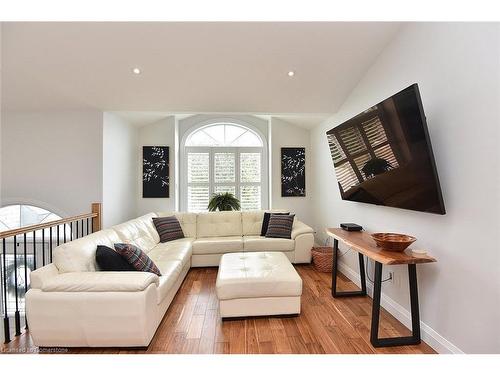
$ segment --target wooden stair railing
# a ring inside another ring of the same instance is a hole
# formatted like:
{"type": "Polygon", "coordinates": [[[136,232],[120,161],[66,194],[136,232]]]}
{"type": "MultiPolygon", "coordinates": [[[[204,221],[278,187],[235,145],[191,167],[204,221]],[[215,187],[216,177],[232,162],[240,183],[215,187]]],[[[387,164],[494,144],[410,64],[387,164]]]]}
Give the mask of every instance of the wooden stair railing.
{"type": "MultiPolygon", "coordinates": [[[[52,262],[52,252],[55,247],[72,240],[82,237],[100,230],[102,221],[102,203],[92,203],[91,212],[45,223],[28,226],[1,232],[0,237],[2,244],[1,261],[0,265],[1,305],[4,327],[4,340],[7,344],[11,339],[9,312],[14,311],[15,335],[21,335],[21,311],[24,311],[24,297],[29,287],[29,271],[37,269],[37,264],[43,266],[52,262]],[[7,255],[13,256],[12,262],[7,261],[7,255]]],[[[28,324],[24,318],[26,329],[28,324]]]]}

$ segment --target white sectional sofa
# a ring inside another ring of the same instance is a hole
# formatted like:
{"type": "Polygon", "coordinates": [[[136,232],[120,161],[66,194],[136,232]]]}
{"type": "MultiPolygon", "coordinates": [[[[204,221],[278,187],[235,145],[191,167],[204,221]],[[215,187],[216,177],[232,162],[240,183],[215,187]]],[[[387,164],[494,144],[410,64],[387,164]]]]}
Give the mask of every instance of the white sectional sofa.
{"type": "Polygon", "coordinates": [[[260,237],[264,211],[246,212],[182,213],[151,213],[59,246],[53,252],[53,263],[31,272],[31,286],[26,296],[26,311],[29,328],[35,345],[54,347],[88,346],[93,347],[133,347],[149,345],[151,339],[186,275],[190,267],[217,266],[222,255],[226,253],[242,252],[279,251],[284,253],[292,263],[309,263],[311,258],[310,251],[313,245],[313,229],[295,219],[290,240],[260,237]],[[160,269],[162,277],[144,272],[98,272],[95,255],[97,245],[112,246],[120,242],[132,243],[144,250],[160,269]],[[186,238],[160,244],[152,218],[174,215],[178,218],[186,238]]]}

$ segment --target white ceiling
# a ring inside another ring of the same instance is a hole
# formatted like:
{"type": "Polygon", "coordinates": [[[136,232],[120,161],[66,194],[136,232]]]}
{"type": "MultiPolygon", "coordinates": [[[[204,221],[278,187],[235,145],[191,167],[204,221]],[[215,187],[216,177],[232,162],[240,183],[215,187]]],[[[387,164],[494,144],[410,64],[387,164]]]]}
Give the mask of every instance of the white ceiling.
{"type": "Polygon", "coordinates": [[[2,33],[2,107],[7,110],[31,110],[91,108],[114,111],[148,111],[186,113],[207,112],[276,113],[293,115],[299,113],[332,113],[336,111],[380,52],[395,35],[402,24],[396,23],[185,23],[4,23],[2,33]],[[133,67],[140,67],[143,74],[135,75],[130,72],[133,67]],[[293,79],[287,76],[289,70],[296,71],[293,79]]]}

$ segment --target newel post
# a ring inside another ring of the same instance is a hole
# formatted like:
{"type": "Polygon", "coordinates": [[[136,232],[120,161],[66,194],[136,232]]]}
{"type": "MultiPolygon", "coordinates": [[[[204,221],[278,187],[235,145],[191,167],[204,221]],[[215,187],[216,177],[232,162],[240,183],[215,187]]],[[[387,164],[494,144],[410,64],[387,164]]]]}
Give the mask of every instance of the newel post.
{"type": "Polygon", "coordinates": [[[91,212],[97,214],[97,216],[93,218],[92,223],[92,231],[93,233],[101,230],[102,214],[102,204],[100,203],[92,203],[91,209],[92,208],[91,212]]]}

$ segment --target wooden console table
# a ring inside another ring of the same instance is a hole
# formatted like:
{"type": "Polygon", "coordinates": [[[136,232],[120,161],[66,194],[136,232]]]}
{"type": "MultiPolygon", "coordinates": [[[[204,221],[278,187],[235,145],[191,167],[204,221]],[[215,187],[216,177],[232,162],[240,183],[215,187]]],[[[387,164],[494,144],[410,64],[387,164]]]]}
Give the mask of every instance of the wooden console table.
{"type": "Polygon", "coordinates": [[[409,248],[403,252],[397,252],[385,251],[376,246],[375,241],[371,238],[370,234],[364,231],[358,232],[351,232],[338,228],[329,228],[326,230],[328,235],[334,238],[334,245],[332,275],[332,295],[334,298],[354,296],[363,296],[367,295],[365,270],[364,265],[364,255],[375,261],[375,268],[372,313],[370,341],[374,347],[381,347],[405,345],[413,345],[421,343],[416,266],[418,264],[436,262],[436,259],[428,255],[413,254],[409,248]],[[378,335],[380,315],[380,306],[382,275],[382,264],[389,265],[408,265],[412,328],[412,335],[403,337],[379,338],[378,335]],[[352,249],[358,252],[359,265],[360,269],[361,291],[347,291],[339,292],[336,290],[338,267],[338,244],[340,240],[352,249]]]}

